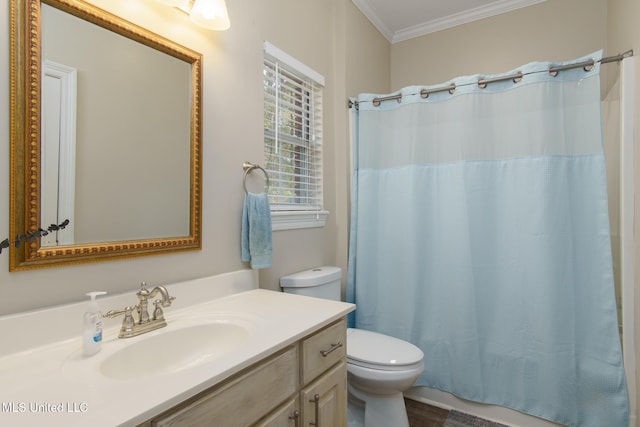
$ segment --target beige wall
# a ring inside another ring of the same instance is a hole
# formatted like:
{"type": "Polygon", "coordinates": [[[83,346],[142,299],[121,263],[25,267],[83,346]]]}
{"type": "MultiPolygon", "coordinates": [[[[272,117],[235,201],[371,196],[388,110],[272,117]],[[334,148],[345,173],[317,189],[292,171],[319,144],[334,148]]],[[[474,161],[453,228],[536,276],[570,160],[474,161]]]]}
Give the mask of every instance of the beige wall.
{"type": "MultiPolygon", "coordinates": [[[[232,25],[227,32],[214,32],[198,29],[182,13],[145,0],[93,0],[96,4],[177,42],[204,54],[203,125],[203,247],[200,251],[10,273],[6,251],[0,258],[0,315],[82,300],[87,291],[100,290],[116,293],[133,290],[144,280],[151,284],[168,283],[241,269],[248,266],[240,260],[240,220],[243,197],[242,178],[242,161],[263,162],[262,117],[262,75],[263,41],[269,41],[325,76],[324,109],[325,207],[331,212],[324,228],[274,232],[273,268],[260,271],[261,287],[277,289],[280,275],[325,264],[346,266],[347,189],[348,165],[347,96],[369,89],[387,91],[389,81],[389,45],[355,8],[350,0],[315,1],[311,0],[229,1],[227,5],[232,25]],[[356,53],[363,61],[351,62],[356,53]],[[347,66],[351,67],[348,78],[346,70],[347,66]]],[[[4,133],[0,146],[5,155],[0,157],[0,199],[5,208],[0,210],[0,237],[9,236],[9,107],[6,101],[0,103],[0,128],[4,133]]],[[[0,75],[9,76],[8,25],[4,25],[5,31],[0,32],[0,75]]],[[[9,0],[0,0],[0,22],[8,23],[9,0]]],[[[9,80],[0,81],[0,99],[9,100],[9,80]]]]}
{"type": "Polygon", "coordinates": [[[354,5],[351,0],[347,0],[343,5],[345,27],[344,36],[344,94],[337,100],[338,104],[336,108],[339,116],[336,121],[340,123],[341,134],[336,136],[336,140],[340,140],[345,142],[336,145],[335,170],[336,188],[336,212],[338,220],[336,256],[336,265],[343,269],[343,287],[346,283],[347,263],[348,259],[349,215],[351,184],[348,114],[346,107],[348,98],[352,98],[364,92],[387,93],[390,89],[391,45],[354,5]]]}
{"type": "Polygon", "coordinates": [[[549,0],[548,1],[514,11],[391,45],[391,87],[393,91],[409,85],[426,85],[442,83],[458,76],[478,74],[490,74],[508,71],[522,64],[534,61],[569,60],[607,47],[607,0],[549,0]]]}
{"type": "MultiPolygon", "coordinates": [[[[289,48],[295,41],[291,36],[292,30],[285,25],[280,26],[269,41],[284,49],[323,74],[328,81],[324,99],[325,107],[324,122],[325,126],[324,173],[324,205],[330,212],[326,227],[294,231],[279,231],[274,233],[274,267],[260,271],[260,286],[268,289],[279,290],[279,276],[323,265],[339,265],[346,275],[347,261],[349,173],[348,117],[347,98],[370,87],[387,89],[390,75],[390,45],[357,9],[350,0],[336,0],[332,2],[308,1],[312,4],[321,3],[326,10],[328,19],[317,22],[318,27],[326,31],[323,39],[327,53],[324,57],[321,51],[307,49],[303,46],[289,48]],[[333,13],[331,22],[329,13],[333,13]]],[[[300,29],[308,29],[309,23],[292,17],[283,21],[295,21],[300,29]]]]}

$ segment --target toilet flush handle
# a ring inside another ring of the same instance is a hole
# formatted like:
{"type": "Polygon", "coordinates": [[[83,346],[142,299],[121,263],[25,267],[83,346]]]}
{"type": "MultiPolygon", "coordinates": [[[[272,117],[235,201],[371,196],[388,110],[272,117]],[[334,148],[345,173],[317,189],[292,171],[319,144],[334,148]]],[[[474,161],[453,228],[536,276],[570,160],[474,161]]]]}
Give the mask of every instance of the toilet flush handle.
{"type": "Polygon", "coordinates": [[[331,344],[331,345],[330,349],[320,351],[320,352],[323,357],[326,357],[331,353],[339,348],[340,348],[343,346],[342,342],[339,342],[335,344],[331,344]]]}

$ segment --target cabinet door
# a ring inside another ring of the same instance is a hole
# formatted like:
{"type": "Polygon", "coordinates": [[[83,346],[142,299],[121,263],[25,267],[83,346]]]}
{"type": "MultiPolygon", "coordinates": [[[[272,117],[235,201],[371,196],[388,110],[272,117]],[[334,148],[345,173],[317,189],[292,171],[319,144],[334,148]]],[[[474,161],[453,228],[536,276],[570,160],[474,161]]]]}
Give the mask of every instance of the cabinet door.
{"type": "Polygon", "coordinates": [[[277,409],[264,419],[254,425],[253,427],[300,427],[301,419],[301,414],[298,408],[299,408],[298,399],[292,399],[277,409]]]}
{"type": "Polygon", "coordinates": [[[347,377],[346,364],[343,362],[337,365],[319,378],[314,382],[302,390],[303,426],[328,427],[346,427],[347,423],[347,377]]]}

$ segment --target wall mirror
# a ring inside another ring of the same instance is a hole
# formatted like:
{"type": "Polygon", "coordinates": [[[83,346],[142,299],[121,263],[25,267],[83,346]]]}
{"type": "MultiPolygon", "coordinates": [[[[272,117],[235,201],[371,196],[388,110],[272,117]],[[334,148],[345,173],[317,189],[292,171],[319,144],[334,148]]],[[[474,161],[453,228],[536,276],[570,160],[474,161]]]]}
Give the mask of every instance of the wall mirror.
{"type": "Polygon", "coordinates": [[[81,0],[11,0],[11,107],[11,195],[10,230],[12,236],[38,230],[69,219],[69,226],[61,231],[11,249],[10,271],[195,249],[201,249],[201,122],[202,56],[197,53],[81,0]]]}

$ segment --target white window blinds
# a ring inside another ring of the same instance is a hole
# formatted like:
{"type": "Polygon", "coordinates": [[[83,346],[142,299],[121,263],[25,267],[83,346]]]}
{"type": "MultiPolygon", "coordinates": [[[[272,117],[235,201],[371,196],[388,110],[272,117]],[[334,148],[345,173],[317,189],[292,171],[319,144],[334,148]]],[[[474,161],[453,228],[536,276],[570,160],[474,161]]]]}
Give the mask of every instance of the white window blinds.
{"type": "Polygon", "coordinates": [[[264,77],[264,135],[265,167],[270,179],[269,200],[272,211],[321,211],[322,204],[322,77],[310,69],[276,48],[266,43],[263,73],[264,77]]]}

